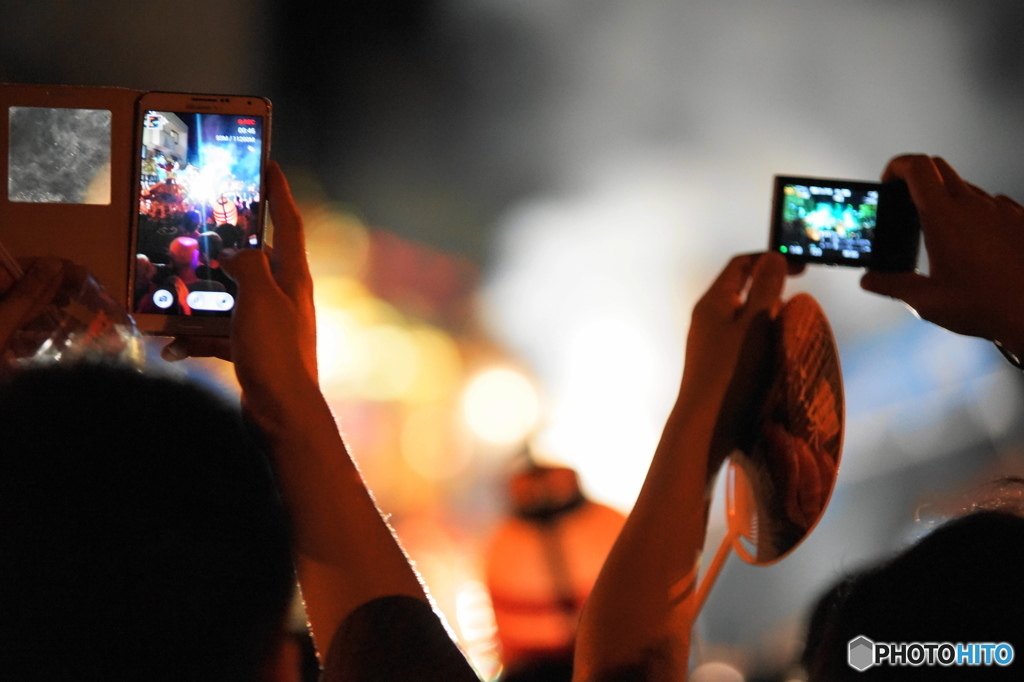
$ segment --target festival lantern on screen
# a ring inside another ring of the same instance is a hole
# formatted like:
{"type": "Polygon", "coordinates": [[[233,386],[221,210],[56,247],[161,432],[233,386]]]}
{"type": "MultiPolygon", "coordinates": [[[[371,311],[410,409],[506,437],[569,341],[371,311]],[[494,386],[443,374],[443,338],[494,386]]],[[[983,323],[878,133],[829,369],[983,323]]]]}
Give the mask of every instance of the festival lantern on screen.
{"type": "Polygon", "coordinates": [[[234,202],[226,197],[221,197],[214,203],[213,210],[214,221],[216,225],[223,225],[225,224],[238,225],[238,211],[234,202]]]}
{"type": "Polygon", "coordinates": [[[625,520],[621,513],[585,498],[581,492],[576,472],[566,467],[544,467],[532,463],[510,480],[511,513],[493,535],[486,557],[486,582],[494,610],[503,665],[510,670],[528,667],[542,661],[571,661],[577,625],[582,607],[625,520]]]}

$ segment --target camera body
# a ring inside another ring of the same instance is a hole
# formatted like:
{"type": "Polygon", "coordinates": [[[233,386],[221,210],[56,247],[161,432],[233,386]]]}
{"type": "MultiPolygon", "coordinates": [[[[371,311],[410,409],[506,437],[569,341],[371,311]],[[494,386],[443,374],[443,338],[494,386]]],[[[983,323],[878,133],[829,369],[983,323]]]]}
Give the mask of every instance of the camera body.
{"type": "Polygon", "coordinates": [[[882,183],[837,179],[790,176],[775,176],[769,249],[783,254],[792,262],[859,267],[871,270],[896,272],[911,271],[916,267],[920,241],[920,227],[917,213],[904,182],[882,183]]]}

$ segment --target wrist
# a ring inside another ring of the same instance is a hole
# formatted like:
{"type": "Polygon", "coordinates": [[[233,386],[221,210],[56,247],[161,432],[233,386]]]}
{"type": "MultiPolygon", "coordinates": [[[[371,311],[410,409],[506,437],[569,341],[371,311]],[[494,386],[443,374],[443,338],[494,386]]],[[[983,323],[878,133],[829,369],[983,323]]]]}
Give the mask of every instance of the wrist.
{"type": "Polygon", "coordinates": [[[717,413],[703,401],[686,402],[680,398],[669,415],[659,446],[652,461],[645,487],[661,488],[667,499],[673,499],[684,489],[699,490],[703,497],[708,497],[723,459],[712,455],[712,449],[717,413]]]}
{"type": "Polygon", "coordinates": [[[727,394],[731,376],[724,377],[717,373],[684,372],[679,391],[674,407],[674,411],[691,416],[703,415],[701,416],[717,415],[727,394]]]}
{"type": "Polygon", "coordinates": [[[243,389],[242,398],[244,408],[249,418],[261,427],[266,436],[272,439],[283,437],[293,437],[319,420],[327,420],[333,424],[333,416],[317,384],[311,380],[291,381],[288,386],[275,389],[254,391],[243,389]]]}

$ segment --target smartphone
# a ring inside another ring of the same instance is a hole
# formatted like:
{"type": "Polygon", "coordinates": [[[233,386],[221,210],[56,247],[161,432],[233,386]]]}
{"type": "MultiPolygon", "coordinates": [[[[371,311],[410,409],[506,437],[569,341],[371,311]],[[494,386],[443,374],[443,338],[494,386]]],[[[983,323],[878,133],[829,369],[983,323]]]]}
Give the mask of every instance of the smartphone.
{"type": "Polygon", "coordinates": [[[140,95],[136,108],[132,248],[130,256],[129,307],[140,331],[161,335],[227,335],[237,290],[234,282],[222,271],[218,259],[221,249],[261,248],[263,242],[265,213],[265,172],[270,149],[271,103],[264,97],[158,92],[150,92],[140,95]]]}
{"type": "Polygon", "coordinates": [[[770,240],[769,249],[781,253],[794,262],[850,266],[882,271],[910,271],[916,267],[920,240],[919,218],[904,182],[880,183],[850,180],[783,176],[775,176],[770,240]]]}

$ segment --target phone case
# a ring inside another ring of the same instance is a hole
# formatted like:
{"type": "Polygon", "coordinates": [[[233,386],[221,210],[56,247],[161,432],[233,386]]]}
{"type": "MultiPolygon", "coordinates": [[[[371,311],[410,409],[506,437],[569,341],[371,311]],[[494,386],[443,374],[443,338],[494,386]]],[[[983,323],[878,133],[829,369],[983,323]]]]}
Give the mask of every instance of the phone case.
{"type": "Polygon", "coordinates": [[[86,267],[110,294],[123,301],[128,289],[128,260],[130,237],[134,104],[143,91],[122,88],[11,84],[0,84],[0,127],[5,153],[0,154],[0,175],[8,180],[6,192],[0,192],[0,239],[15,258],[49,255],[67,259],[86,267]],[[81,124],[80,118],[91,118],[109,121],[109,152],[95,154],[93,167],[109,167],[109,173],[98,172],[88,181],[77,167],[81,157],[68,128],[81,124]],[[25,191],[25,186],[51,181],[69,187],[99,188],[99,203],[80,203],[82,197],[64,196],[58,191],[35,187],[25,191]],[[37,123],[33,133],[26,134],[19,122],[37,123]]]}

